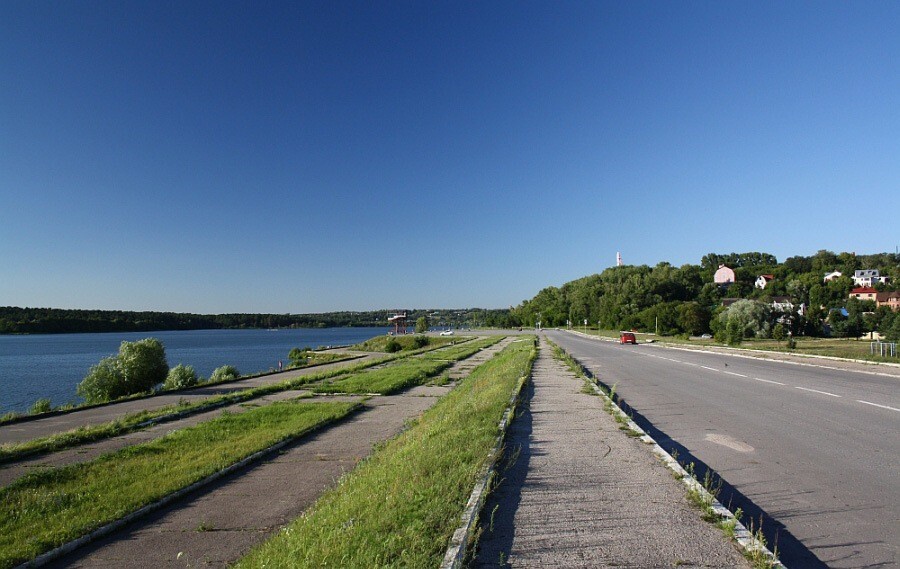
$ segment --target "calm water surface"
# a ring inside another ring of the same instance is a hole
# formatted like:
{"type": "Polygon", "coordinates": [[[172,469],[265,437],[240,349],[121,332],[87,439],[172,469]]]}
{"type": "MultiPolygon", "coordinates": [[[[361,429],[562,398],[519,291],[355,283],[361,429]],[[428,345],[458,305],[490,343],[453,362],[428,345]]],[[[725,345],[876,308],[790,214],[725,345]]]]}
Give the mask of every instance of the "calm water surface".
{"type": "Polygon", "coordinates": [[[77,402],[76,387],[91,367],[104,357],[116,354],[122,340],[134,341],[149,337],[157,338],[164,344],[169,365],[173,367],[180,363],[193,366],[199,375],[207,378],[216,367],[228,364],[233,365],[244,374],[276,368],[279,360],[287,362],[287,354],[293,348],[346,345],[356,343],[387,332],[386,328],[370,328],[283,329],[275,331],[259,330],[220,330],[14,336],[0,336],[0,415],[9,411],[27,411],[38,398],[49,397],[53,405],[77,402]]]}

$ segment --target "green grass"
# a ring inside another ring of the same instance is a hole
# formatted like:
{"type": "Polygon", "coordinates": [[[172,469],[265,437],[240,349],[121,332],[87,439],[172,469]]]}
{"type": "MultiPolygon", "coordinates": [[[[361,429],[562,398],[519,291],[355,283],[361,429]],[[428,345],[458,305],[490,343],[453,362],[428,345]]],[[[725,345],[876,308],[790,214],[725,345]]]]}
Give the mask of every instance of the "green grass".
{"type": "Polygon", "coordinates": [[[452,362],[467,358],[484,348],[500,341],[503,337],[490,337],[435,350],[415,357],[407,358],[399,363],[386,367],[342,377],[333,381],[327,380],[312,388],[316,393],[341,393],[356,394],[377,393],[385,395],[397,392],[408,387],[425,383],[427,379],[437,375],[450,366],[452,362]]]}
{"type": "Polygon", "coordinates": [[[214,420],[174,432],[159,439],[111,453],[89,462],[31,474],[0,490],[0,567],[5,568],[27,561],[42,553],[89,532],[210,475],[282,440],[298,436],[318,426],[345,416],[356,406],[349,403],[316,403],[285,401],[237,414],[225,414],[214,420]]]}
{"type": "Polygon", "coordinates": [[[473,355],[482,349],[489,347],[503,340],[505,336],[489,336],[468,341],[425,353],[420,358],[425,359],[442,360],[440,359],[455,360],[464,359],[473,355]]]}
{"type": "Polygon", "coordinates": [[[299,365],[289,364],[287,368],[289,370],[306,368],[353,359],[360,356],[343,353],[319,352],[309,351],[307,357],[306,362],[299,365]]]}
{"type": "Polygon", "coordinates": [[[450,362],[415,359],[409,359],[387,367],[363,372],[343,377],[332,382],[327,380],[312,389],[318,393],[343,393],[356,394],[377,393],[385,395],[397,392],[408,387],[424,383],[426,379],[439,373],[450,366],[450,362]]]}
{"type": "Polygon", "coordinates": [[[410,335],[384,335],[375,337],[358,344],[349,347],[348,349],[361,351],[374,352],[387,352],[386,344],[390,341],[393,340],[400,345],[401,351],[408,351],[417,349],[414,344],[417,337],[424,337],[428,342],[428,346],[433,348],[470,339],[470,337],[442,336],[425,336],[409,334],[410,335]]]}
{"type": "Polygon", "coordinates": [[[514,390],[528,373],[536,353],[532,337],[530,341],[512,343],[498,355],[479,367],[399,436],[385,444],[355,470],[343,478],[337,487],[324,494],[310,510],[238,563],[237,567],[388,567],[430,568],[439,566],[450,538],[457,526],[469,495],[498,436],[498,423],[514,390]]]}

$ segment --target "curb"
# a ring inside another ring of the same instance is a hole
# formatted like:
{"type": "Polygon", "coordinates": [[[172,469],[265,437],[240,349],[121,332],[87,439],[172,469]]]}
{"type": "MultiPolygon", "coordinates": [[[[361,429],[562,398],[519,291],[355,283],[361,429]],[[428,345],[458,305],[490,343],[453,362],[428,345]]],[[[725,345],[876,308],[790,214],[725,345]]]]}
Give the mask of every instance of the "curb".
{"type": "MultiPolygon", "coordinates": [[[[192,484],[165,496],[155,502],[146,505],[89,533],[42,554],[29,561],[19,565],[14,569],[22,569],[42,566],[63,556],[89,543],[107,535],[142,517],[147,515],[179,499],[192,492],[226,476],[270,454],[278,451],[300,438],[330,426],[337,421],[330,421],[283,440],[269,447],[256,452],[247,457],[192,484]]],[[[362,408],[362,404],[358,404],[339,420],[342,420],[357,412],[362,408]]]]}
{"type": "Polygon", "coordinates": [[[470,538],[476,525],[478,517],[488,493],[488,489],[496,474],[496,466],[508,428],[518,404],[519,398],[522,388],[527,382],[530,377],[530,373],[520,379],[517,386],[509,401],[508,405],[498,426],[500,432],[493,448],[488,455],[488,461],[480,475],[467,502],[466,507],[461,517],[461,524],[454,533],[439,569],[462,569],[470,538]]]}
{"type": "Polygon", "coordinates": [[[573,361],[577,363],[597,395],[601,397],[613,412],[624,420],[629,428],[640,435],[639,440],[644,443],[650,445],[653,453],[674,473],[687,489],[698,493],[710,504],[713,511],[724,520],[734,521],[734,539],[739,549],[743,552],[755,554],[762,554],[770,562],[773,569],[788,569],[778,559],[775,554],[757,539],[753,535],[732,512],[724,506],[692,475],[683,468],[680,463],[665,450],[648,434],[629,417],[601,388],[598,381],[588,369],[583,366],[580,362],[569,354],[573,361]]]}

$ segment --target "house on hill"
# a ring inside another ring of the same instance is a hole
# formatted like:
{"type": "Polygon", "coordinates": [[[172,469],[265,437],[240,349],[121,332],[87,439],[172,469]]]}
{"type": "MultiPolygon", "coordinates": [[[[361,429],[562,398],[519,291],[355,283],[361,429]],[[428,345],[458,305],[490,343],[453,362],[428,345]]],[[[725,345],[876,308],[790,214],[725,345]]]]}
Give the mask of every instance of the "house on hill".
{"type": "Polygon", "coordinates": [[[734,271],[730,268],[724,265],[720,265],[714,276],[714,283],[721,286],[727,286],[734,283],[736,279],[734,271]]]}
{"type": "Polygon", "coordinates": [[[893,291],[891,292],[880,292],[876,293],[876,307],[886,306],[895,311],[900,310],[900,291],[893,291]]]}
{"type": "Polygon", "coordinates": [[[856,298],[859,300],[870,300],[875,301],[877,292],[876,290],[870,287],[858,287],[851,290],[849,294],[849,298],[856,298]]]}
{"type": "Polygon", "coordinates": [[[761,289],[765,289],[768,283],[774,279],[774,275],[768,274],[764,274],[758,276],[755,282],[755,287],[761,289]]]}
{"type": "Polygon", "coordinates": [[[839,271],[835,271],[828,273],[824,276],[823,281],[824,282],[829,282],[836,279],[841,277],[842,273],[839,271]]]}
{"type": "Polygon", "coordinates": [[[861,287],[870,287],[877,283],[886,283],[889,281],[889,277],[881,276],[879,269],[867,269],[863,270],[856,270],[852,278],[856,286],[861,287]]]}

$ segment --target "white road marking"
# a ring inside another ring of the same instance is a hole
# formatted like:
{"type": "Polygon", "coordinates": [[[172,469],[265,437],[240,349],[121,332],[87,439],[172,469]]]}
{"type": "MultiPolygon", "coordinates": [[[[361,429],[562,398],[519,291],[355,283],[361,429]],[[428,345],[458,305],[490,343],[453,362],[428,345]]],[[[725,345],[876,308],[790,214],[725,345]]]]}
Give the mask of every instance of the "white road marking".
{"type": "Polygon", "coordinates": [[[881,408],[895,411],[900,412],[900,409],[894,408],[889,406],[883,405],[861,400],[857,400],[857,402],[881,408]]]}
{"type": "Polygon", "coordinates": [[[776,381],[768,380],[760,378],[752,378],[755,380],[762,382],[779,385],[784,385],[786,384],[782,383],[776,381]]]}
{"type": "Polygon", "coordinates": [[[706,369],[712,371],[719,371],[717,369],[701,365],[700,367],[704,369],[706,369]]]}
{"type": "Polygon", "coordinates": [[[838,398],[841,398],[842,396],[827,392],[796,386],[794,387],[797,389],[812,392],[821,394],[838,398]]]}
{"type": "Polygon", "coordinates": [[[734,372],[727,371],[723,371],[723,373],[724,373],[745,378],[749,376],[746,375],[734,372]]]}

